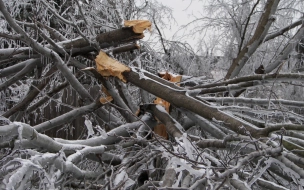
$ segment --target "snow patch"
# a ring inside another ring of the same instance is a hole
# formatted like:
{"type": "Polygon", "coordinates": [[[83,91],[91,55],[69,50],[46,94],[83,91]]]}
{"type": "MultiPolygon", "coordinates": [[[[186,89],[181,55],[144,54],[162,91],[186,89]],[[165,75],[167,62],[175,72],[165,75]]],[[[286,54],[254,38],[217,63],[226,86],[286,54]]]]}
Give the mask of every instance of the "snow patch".
{"type": "Polygon", "coordinates": [[[87,138],[87,139],[94,136],[95,133],[94,132],[92,122],[88,119],[86,119],[84,123],[85,123],[86,126],[88,131],[87,138]]]}

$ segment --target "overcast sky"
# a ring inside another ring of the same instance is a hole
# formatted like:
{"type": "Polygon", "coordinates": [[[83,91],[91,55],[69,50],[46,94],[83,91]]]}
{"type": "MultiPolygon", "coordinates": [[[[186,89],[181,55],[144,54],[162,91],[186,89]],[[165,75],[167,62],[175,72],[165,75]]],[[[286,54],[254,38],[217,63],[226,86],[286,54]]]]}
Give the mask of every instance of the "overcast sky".
{"type": "MultiPolygon", "coordinates": [[[[195,18],[191,15],[197,15],[202,12],[203,4],[201,1],[197,0],[159,0],[159,2],[173,9],[173,16],[175,19],[176,23],[171,25],[171,28],[163,29],[163,34],[165,39],[172,40],[181,40],[176,37],[178,36],[182,36],[183,32],[182,30],[179,30],[181,26],[187,24],[195,18]],[[176,35],[174,39],[173,35],[176,35]],[[177,34],[175,32],[179,31],[177,34]]],[[[196,50],[195,45],[197,41],[197,40],[192,37],[193,38],[184,38],[180,41],[185,42],[187,42],[196,50]]]]}
{"type": "Polygon", "coordinates": [[[201,12],[203,4],[197,0],[170,0],[162,1],[160,0],[161,3],[173,9],[173,15],[177,23],[177,25],[173,25],[171,30],[165,30],[166,37],[169,38],[177,31],[179,27],[188,23],[193,20],[194,17],[192,16],[193,14],[196,15],[201,12]]]}

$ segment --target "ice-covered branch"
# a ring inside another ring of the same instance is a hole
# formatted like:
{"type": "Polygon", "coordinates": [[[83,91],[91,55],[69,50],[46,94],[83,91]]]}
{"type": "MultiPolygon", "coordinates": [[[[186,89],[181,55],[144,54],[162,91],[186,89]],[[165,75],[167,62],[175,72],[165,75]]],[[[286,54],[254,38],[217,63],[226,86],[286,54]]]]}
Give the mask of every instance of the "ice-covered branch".
{"type": "Polygon", "coordinates": [[[225,79],[233,78],[238,75],[242,68],[243,68],[247,61],[257,49],[263,42],[271,25],[275,20],[273,16],[275,13],[277,9],[278,3],[279,5],[279,0],[267,0],[266,4],[265,5],[264,10],[259,20],[254,33],[252,37],[249,41],[243,48],[238,55],[233,61],[225,77],[225,79]]]}
{"type": "Polygon", "coordinates": [[[33,128],[39,132],[44,132],[52,129],[56,127],[72,121],[78,117],[83,115],[87,113],[94,112],[92,111],[96,110],[102,106],[102,105],[99,100],[96,100],[96,101],[88,105],[75,109],[74,109],[69,112],[59,116],[55,118],[45,122],[37,125],[33,127],[33,128]]]}
{"type": "MultiPolygon", "coordinates": [[[[30,88],[33,89],[29,92],[28,93],[26,97],[20,101],[10,109],[5,112],[2,116],[7,118],[19,111],[24,111],[27,107],[37,96],[40,92],[42,90],[45,88],[50,80],[50,76],[56,72],[57,71],[56,67],[51,67],[47,72],[44,77],[45,77],[44,81],[40,82],[39,82],[37,86],[30,88]]],[[[32,84],[36,84],[35,80],[32,84]]]]}
{"type": "Polygon", "coordinates": [[[299,107],[304,106],[304,101],[297,101],[282,99],[262,99],[252,98],[238,97],[232,98],[234,97],[199,97],[200,99],[205,100],[211,102],[215,102],[221,105],[228,104],[226,103],[235,104],[240,104],[259,105],[268,105],[269,103],[270,102],[276,104],[282,105],[290,107],[299,107]]]}
{"type": "Polygon", "coordinates": [[[149,123],[149,120],[153,119],[151,114],[147,114],[147,117],[143,117],[142,120],[131,123],[124,124],[108,132],[106,136],[94,137],[89,139],[83,140],[73,140],[55,139],[55,140],[62,143],[69,144],[78,144],[91,146],[108,145],[114,144],[122,140],[122,137],[128,137],[132,134],[136,132],[143,124],[144,126],[146,122],[149,123]]]}
{"type": "Polygon", "coordinates": [[[222,82],[211,83],[209,84],[204,84],[189,88],[189,90],[192,90],[202,88],[202,89],[214,87],[220,87],[231,84],[236,84],[244,82],[249,82],[260,81],[261,83],[278,82],[290,82],[297,81],[302,82],[304,79],[304,75],[300,73],[285,73],[279,74],[276,73],[272,74],[265,74],[251,75],[239,77],[232,79],[226,80],[222,82]]]}
{"type": "Polygon", "coordinates": [[[299,26],[303,23],[303,19],[299,19],[301,20],[296,21],[285,27],[278,30],[278,31],[271,33],[267,35],[264,41],[265,42],[269,40],[271,40],[281,35],[282,35],[287,32],[298,26],[299,26]]]}
{"type": "Polygon", "coordinates": [[[266,135],[261,133],[260,129],[255,126],[240,119],[231,115],[221,111],[204,103],[186,95],[185,91],[181,90],[176,90],[176,88],[172,88],[165,84],[169,81],[159,79],[156,81],[146,75],[145,78],[139,77],[138,71],[135,70],[133,71],[123,73],[127,80],[129,82],[165,100],[178,107],[184,108],[197,114],[207,119],[212,120],[213,118],[220,121],[224,121],[222,122],[233,131],[242,133],[240,129],[243,125],[252,135],[257,136],[266,135]]]}
{"type": "Polygon", "coordinates": [[[261,151],[256,151],[249,154],[245,157],[238,161],[237,165],[230,169],[229,169],[222,173],[219,173],[217,174],[219,178],[224,178],[229,175],[236,172],[238,170],[242,167],[252,159],[256,157],[263,156],[279,154],[282,150],[282,147],[277,147],[275,148],[267,148],[261,151]]]}
{"type": "Polygon", "coordinates": [[[38,59],[31,59],[31,60],[27,62],[27,64],[21,69],[23,70],[21,70],[9,79],[3,83],[1,84],[0,85],[0,91],[4,90],[11,85],[15,83],[27,74],[36,68],[36,65],[40,63],[40,60],[38,59]]]}
{"type": "Polygon", "coordinates": [[[290,40],[286,45],[274,62],[271,63],[267,65],[267,66],[265,69],[265,73],[269,73],[271,72],[280,65],[284,63],[288,58],[288,57],[294,48],[295,46],[295,42],[297,42],[301,40],[304,34],[304,23],[303,25],[302,23],[301,28],[299,28],[296,34],[290,40]]]}
{"type": "Polygon", "coordinates": [[[52,89],[48,92],[45,94],[44,98],[43,98],[34,104],[27,108],[26,112],[29,113],[30,113],[42,105],[46,102],[53,96],[68,86],[69,86],[69,83],[67,82],[63,82],[65,83],[60,84],[52,89]]]}

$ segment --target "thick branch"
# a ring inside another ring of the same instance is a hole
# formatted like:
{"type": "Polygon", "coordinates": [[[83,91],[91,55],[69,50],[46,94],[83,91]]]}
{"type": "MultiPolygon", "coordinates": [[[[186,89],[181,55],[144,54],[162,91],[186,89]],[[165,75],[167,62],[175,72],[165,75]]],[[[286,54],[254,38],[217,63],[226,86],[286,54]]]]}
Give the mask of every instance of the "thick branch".
{"type": "MultiPolygon", "coordinates": [[[[37,42],[28,36],[28,34],[16,23],[7,10],[2,0],[0,0],[0,10],[3,14],[6,20],[15,31],[22,35],[24,41],[36,51],[53,60],[56,66],[62,73],[66,78],[74,89],[75,89],[85,102],[88,102],[93,100],[89,93],[85,89],[71,72],[57,53],[46,47],[37,42]]],[[[57,45],[56,43],[57,47],[60,47],[57,45]]]]}
{"type": "Polygon", "coordinates": [[[304,33],[304,25],[303,23],[301,27],[293,37],[286,45],[282,51],[280,52],[279,56],[277,56],[276,60],[268,65],[267,66],[265,69],[265,73],[269,73],[279,66],[279,65],[283,63],[287,60],[290,53],[291,53],[293,49],[294,51],[295,43],[296,42],[300,41],[303,37],[304,33]]]}
{"type": "Polygon", "coordinates": [[[33,128],[39,132],[43,132],[47,131],[56,127],[72,121],[78,117],[84,115],[84,114],[92,112],[97,109],[101,107],[102,105],[99,100],[96,100],[96,101],[86,106],[81,107],[73,110],[69,112],[59,116],[55,118],[45,122],[35,126],[33,128]]]}
{"type": "Polygon", "coordinates": [[[183,134],[182,130],[182,126],[173,118],[166,112],[165,108],[159,105],[152,104],[154,105],[150,105],[149,109],[151,109],[154,116],[158,119],[165,125],[167,133],[175,138],[178,138],[182,136],[183,134]]]}
{"type": "Polygon", "coordinates": [[[27,63],[23,68],[23,69],[6,81],[4,83],[0,84],[0,91],[4,90],[11,85],[15,83],[21,79],[23,77],[33,70],[40,61],[39,59],[31,59],[31,60],[27,62],[27,63]]]}
{"type": "Polygon", "coordinates": [[[53,88],[53,89],[46,93],[46,94],[43,98],[33,105],[29,107],[26,111],[28,113],[30,113],[42,105],[50,99],[50,97],[54,96],[56,94],[68,86],[69,86],[69,83],[67,82],[65,82],[61,84],[53,88]]]}
{"type": "Polygon", "coordinates": [[[286,32],[302,24],[303,23],[303,19],[301,19],[297,21],[283,28],[282,28],[276,32],[270,34],[266,36],[265,40],[263,41],[265,42],[273,39],[279,36],[284,34],[286,32]]]}
{"type": "Polygon", "coordinates": [[[225,79],[233,78],[234,77],[238,75],[240,71],[246,63],[247,61],[256,50],[263,41],[274,19],[272,16],[275,12],[277,8],[279,1],[280,0],[268,0],[264,9],[264,11],[260,18],[259,22],[256,28],[254,35],[233,61],[233,62],[228,71],[225,77],[225,79]]]}
{"type": "Polygon", "coordinates": [[[22,70],[25,66],[34,61],[33,59],[30,59],[19,63],[5,68],[0,70],[0,78],[9,76],[10,75],[18,72],[22,70]]]}
{"type": "Polygon", "coordinates": [[[144,78],[139,75],[138,71],[134,69],[132,71],[123,73],[128,82],[130,82],[135,85],[169,102],[177,107],[185,108],[209,120],[215,119],[223,122],[225,126],[236,132],[238,132],[242,134],[246,134],[245,130],[241,130],[241,127],[245,127],[247,131],[248,131],[254,136],[258,137],[268,135],[266,134],[262,134],[260,129],[238,118],[221,111],[204,103],[186,95],[186,92],[182,90],[177,90],[163,84],[159,82],[166,81],[162,79],[157,82],[152,80],[146,76],[144,78]]]}
{"type": "Polygon", "coordinates": [[[232,97],[199,97],[200,99],[211,102],[215,102],[221,105],[228,104],[226,103],[238,104],[242,103],[246,104],[255,105],[268,105],[269,103],[270,102],[274,104],[278,104],[290,107],[303,107],[304,105],[304,101],[296,101],[280,99],[266,99],[248,98],[240,97],[236,98],[232,97]]]}
{"type": "Polygon", "coordinates": [[[44,89],[46,85],[47,85],[50,80],[50,76],[55,72],[58,70],[54,67],[53,67],[46,73],[45,78],[45,79],[36,86],[36,88],[31,87],[31,89],[25,98],[19,102],[12,108],[3,114],[2,116],[7,118],[14,114],[15,113],[19,111],[24,111],[31,102],[35,99],[42,89],[44,89]]]}
{"type": "Polygon", "coordinates": [[[213,123],[206,119],[187,110],[181,110],[193,121],[194,121],[196,125],[200,126],[202,130],[207,132],[211,134],[212,136],[217,138],[219,139],[223,139],[226,135],[223,131],[216,127],[213,123]]]}
{"type": "Polygon", "coordinates": [[[257,0],[257,1],[252,8],[249,14],[247,20],[246,18],[246,23],[244,28],[243,33],[241,37],[241,42],[239,46],[239,54],[240,52],[242,49],[241,49],[243,45],[245,38],[248,26],[249,26],[249,22],[253,14],[255,9],[259,3],[260,1],[261,0],[257,0]]]}
{"type": "Polygon", "coordinates": [[[145,125],[145,123],[150,123],[150,120],[153,120],[152,114],[146,114],[140,119],[142,120],[131,123],[124,124],[114,129],[113,129],[107,133],[107,136],[104,136],[96,137],[84,140],[74,140],[54,139],[57,141],[61,143],[68,144],[78,144],[90,146],[109,145],[111,145],[119,142],[123,139],[120,137],[129,137],[134,132],[139,129],[142,125],[145,125]]]}
{"type": "Polygon", "coordinates": [[[130,51],[131,53],[131,51],[140,49],[140,46],[138,44],[134,43],[130,44],[123,46],[115,48],[111,50],[113,54],[117,54],[130,51]]]}
{"type": "Polygon", "coordinates": [[[248,82],[259,81],[264,82],[262,81],[271,82],[276,81],[276,82],[280,81],[284,81],[288,82],[288,81],[292,82],[296,81],[303,82],[304,80],[304,75],[299,73],[287,73],[279,74],[275,73],[273,74],[262,74],[254,75],[239,77],[221,82],[214,83],[208,84],[199,85],[195,87],[189,88],[189,90],[192,90],[200,88],[206,88],[224,86],[230,84],[235,84],[243,82],[248,82]]]}

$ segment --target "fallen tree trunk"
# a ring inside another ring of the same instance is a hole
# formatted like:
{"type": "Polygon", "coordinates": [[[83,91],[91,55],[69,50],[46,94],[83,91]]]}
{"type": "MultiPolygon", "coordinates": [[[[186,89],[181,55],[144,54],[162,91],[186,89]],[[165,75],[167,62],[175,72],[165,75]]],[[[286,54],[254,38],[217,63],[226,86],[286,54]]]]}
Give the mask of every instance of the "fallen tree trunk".
{"type": "Polygon", "coordinates": [[[180,90],[174,89],[166,85],[167,80],[159,79],[159,81],[164,81],[164,84],[153,80],[146,75],[146,72],[137,69],[133,69],[129,72],[124,72],[123,75],[127,81],[145,90],[150,93],[167,101],[177,107],[184,108],[201,116],[209,120],[216,120],[222,122],[225,126],[234,131],[240,134],[247,135],[249,131],[251,135],[255,137],[267,136],[262,129],[255,126],[241,119],[221,111],[216,108],[211,106],[188,95],[186,90],[180,90]],[[145,77],[139,76],[143,74],[145,75],[145,77]]]}

